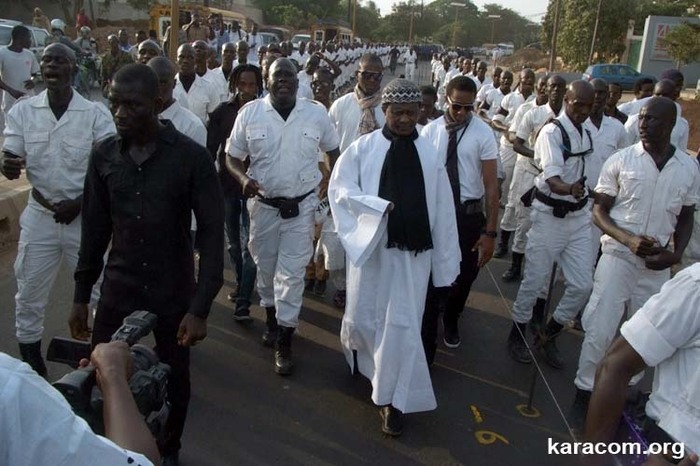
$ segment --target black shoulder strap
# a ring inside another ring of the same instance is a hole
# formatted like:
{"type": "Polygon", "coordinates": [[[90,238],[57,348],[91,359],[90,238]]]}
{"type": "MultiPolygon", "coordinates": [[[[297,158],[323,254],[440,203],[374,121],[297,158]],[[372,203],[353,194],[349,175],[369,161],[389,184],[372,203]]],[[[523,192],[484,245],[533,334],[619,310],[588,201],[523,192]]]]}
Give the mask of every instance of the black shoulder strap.
{"type": "MultiPolygon", "coordinates": [[[[561,132],[563,144],[565,149],[564,155],[565,162],[571,152],[571,144],[569,136],[562,124],[558,119],[552,119],[550,122],[559,128],[560,132],[561,132]]],[[[590,138],[590,132],[589,135],[590,138]]]]}

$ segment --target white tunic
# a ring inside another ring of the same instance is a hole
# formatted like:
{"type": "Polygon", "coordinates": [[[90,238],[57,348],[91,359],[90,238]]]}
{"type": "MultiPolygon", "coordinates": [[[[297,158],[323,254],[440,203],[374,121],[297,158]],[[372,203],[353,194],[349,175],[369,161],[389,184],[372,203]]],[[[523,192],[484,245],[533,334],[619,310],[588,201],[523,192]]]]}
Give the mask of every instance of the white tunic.
{"type": "Polygon", "coordinates": [[[184,87],[180,81],[179,74],[176,77],[176,84],[172,95],[179,100],[186,95],[187,108],[193,112],[205,125],[209,114],[213,112],[220,102],[221,95],[217,89],[208,81],[196,75],[189,91],[185,91],[184,87]]]}
{"type": "MultiPolygon", "coordinates": [[[[340,152],[345,151],[350,145],[354,141],[359,137],[359,124],[363,113],[355,96],[354,92],[342,96],[334,102],[329,111],[329,115],[337,131],[340,138],[340,152]]],[[[380,128],[384,126],[385,121],[385,117],[380,104],[374,108],[374,116],[380,128]]]]}
{"type": "Polygon", "coordinates": [[[387,201],[378,196],[380,176],[390,142],[377,130],[358,139],[342,154],[335,167],[329,184],[329,199],[338,234],[348,257],[347,302],[341,330],[341,342],[349,365],[353,367],[353,351],[357,351],[358,370],[372,381],[372,401],[378,405],[390,404],[404,413],[432,410],[437,407],[421,339],[422,318],[429,277],[437,287],[449,286],[457,277],[461,255],[457,238],[456,218],[449,181],[442,161],[429,140],[419,137],[415,142],[423,170],[433,249],[422,253],[387,248],[387,201]]]}
{"type": "Polygon", "coordinates": [[[182,107],[178,101],[176,101],[159,114],[159,118],[165,120],[170,120],[177,131],[189,137],[202,146],[206,147],[207,132],[206,128],[199,118],[193,113],[187,109],[182,107]]]}

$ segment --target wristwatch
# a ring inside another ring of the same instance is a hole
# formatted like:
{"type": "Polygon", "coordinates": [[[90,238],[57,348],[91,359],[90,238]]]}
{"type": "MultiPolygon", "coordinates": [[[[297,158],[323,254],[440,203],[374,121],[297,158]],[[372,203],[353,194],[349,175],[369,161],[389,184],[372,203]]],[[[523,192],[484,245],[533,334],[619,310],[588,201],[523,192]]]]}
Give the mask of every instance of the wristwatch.
{"type": "Polygon", "coordinates": [[[498,235],[496,231],[490,231],[482,230],[482,235],[495,239],[498,235]]]}

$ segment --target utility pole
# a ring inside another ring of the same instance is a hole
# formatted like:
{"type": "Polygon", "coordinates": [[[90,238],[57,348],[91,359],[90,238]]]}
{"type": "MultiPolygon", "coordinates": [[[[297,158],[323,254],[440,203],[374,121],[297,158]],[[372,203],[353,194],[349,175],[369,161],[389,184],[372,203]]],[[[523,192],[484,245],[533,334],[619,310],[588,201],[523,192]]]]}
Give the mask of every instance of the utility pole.
{"type": "Polygon", "coordinates": [[[354,43],[356,35],[356,16],[357,0],[353,0],[352,21],[352,39],[353,43],[354,43]]]}
{"type": "Polygon", "coordinates": [[[409,45],[413,43],[412,37],[413,39],[413,2],[414,1],[410,0],[408,4],[409,10],[410,19],[409,22],[409,34],[408,39],[409,45]]]}
{"type": "Polygon", "coordinates": [[[601,11],[602,4],[602,0],[599,0],[598,3],[595,22],[593,33],[588,63],[589,67],[592,63],[595,50],[595,45],[597,37],[597,33],[601,11]]]}
{"type": "Polygon", "coordinates": [[[171,0],[171,22],[169,31],[170,35],[169,40],[169,49],[167,52],[171,60],[176,60],[177,54],[180,27],[179,20],[180,15],[179,12],[179,0],[171,0]]]}
{"type": "Polygon", "coordinates": [[[550,55],[549,66],[548,68],[549,72],[553,72],[555,68],[556,64],[556,47],[558,31],[558,27],[560,12],[561,0],[556,0],[555,9],[555,13],[550,51],[550,55]]]}
{"type": "Polygon", "coordinates": [[[455,19],[453,27],[452,47],[456,49],[456,41],[458,25],[458,16],[459,8],[463,7],[467,6],[463,4],[458,2],[454,2],[450,3],[450,5],[455,7],[455,19]]]}
{"type": "Polygon", "coordinates": [[[490,43],[494,45],[495,31],[495,22],[501,19],[501,15],[495,14],[493,14],[486,17],[490,20],[491,20],[491,39],[490,43]]]}

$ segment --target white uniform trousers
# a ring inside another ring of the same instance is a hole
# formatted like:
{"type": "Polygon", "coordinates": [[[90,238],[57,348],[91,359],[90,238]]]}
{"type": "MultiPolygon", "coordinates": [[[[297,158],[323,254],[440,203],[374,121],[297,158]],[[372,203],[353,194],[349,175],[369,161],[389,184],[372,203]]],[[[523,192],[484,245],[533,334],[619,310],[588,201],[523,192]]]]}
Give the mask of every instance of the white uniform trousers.
{"type": "Polygon", "coordinates": [[[287,327],[297,327],[299,315],[303,300],[305,269],[313,253],[314,213],[319,201],[317,194],[311,194],[299,204],[299,216],[289,219],[281,219],[278,209],[264,204],[255,198],[248,200],[250,223],[249,250],[257,268],[257,287],[261,300],[259,304],[263,307],[275,306],[278,324],[287,327]]]}
{"type": "MultiPolygon", "coordinates": [[[[44,328],[44,318],[50,292],[60,268],[62,257],[66,262],[72,275],[76,268],[81,237],[81,216],[76,217],[70,225],[57,224],[53,217],[53,212],[43,208],[30,198],[28,205],[20,216],[20,226],[21,230],[14,270],[18,288],[15,298],[16,304],[16,335],[19,343],[33,343],[41,340],[44,328]]],[[[96,303],[99,297],[100,279],[93,289],[92,304],[96,303]]]]}
{"type": "Polygon", "coordinates": [[[575,385],[582,390],[592,391],[597,367],[615,338],[622,318],[628,319],[653,295],[659,292],[663,284],[670,279],[670,270],[656,271],[646,268],[642,259],[635,256],[630,252],[629,257],[624,257],[607,253],[603,253],[596,269],[593,291],[582,318],[585,335],[581,350],[578,369],[575,380],[575,385]],[[625,317],[626,306],[628,311],[625,317]]]}
{"type": "Polygon", "coordinates": [[[565,293],[554,312],[553,317],[558,323],[565,325],[574,319],[587,300],[593,285],[593,263],[591,253],[591,214],[588,208],[568,214],[565,218],[556,218],[551,213],[551,208],[547,211],[540,210],[542,205],[536,200],[539,206],[532,205],[532,226],[528,234],[528,242],[525,254],[525,264],[524,275],[513,307],[512,316],[516,323],[526,323],[531,319],[533,307],[540,292],[547,284],[553,263],[557,261],[563,273],[566,284],[565,293]]]}
{"type": "MultiPolygon", "coordinates": [[[[511,144],[504,144],[503,139],[500,139],[499,154],[504,172],[505,172],[505,177],[502,184],[500,203],[506,205],[509,201],[509,192],[513,179],[515,166],[517,157],[517,153],[513,149],[511,144]]],[[[513,231],[516,229],[514,228],[507,231],[513,231]]]]}
{"type": "Polygon", "coordinates": [[[527,244],[527,236],[531,226],[531,209],[525,206],[520,200],[523,195],[534,186],[536,175],[532,171],[531,164],[527,158],[522,156],[517,158],[516,164],[514,169],[513,178],[509,192],[508,204],[506,207],[501,226],[504,230],[508,230],[503,225],[503,221],[507,221],[506,226],[511,227],[512,225],[509,211],[513,212],[515,227],[512,229],[516,232],[513,237],[512,251],[517,253],[524,254],[527,244]]]}
{"type": "Polygon", "coordinates": [[[416,63],[406,63],[405,66],[405,78],[408,80],[414,81],[416,67],[416,63]]]}

